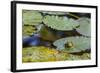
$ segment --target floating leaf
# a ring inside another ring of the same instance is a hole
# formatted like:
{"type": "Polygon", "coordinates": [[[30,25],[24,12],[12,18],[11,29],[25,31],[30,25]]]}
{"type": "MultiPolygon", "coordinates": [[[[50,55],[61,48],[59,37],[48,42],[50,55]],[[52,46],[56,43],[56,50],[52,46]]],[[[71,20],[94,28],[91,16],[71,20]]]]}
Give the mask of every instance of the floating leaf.
{"type": "Polygon", "coordinates": [[[63,12],[53,11],[43,11],[42,13],[50,15],[62,15],[69,14],[67,12],[63,12]]]}
{"type": "Polygon", "coordinates": [[[26,26],[27,25],[23,25],[23,27],[22,32],[23,36],[27,36],[32,35],[35,31],[36,33],[36,28],[30,25],[26,26]]]}
{"type": "Polygon", "coordinates": [[[37,24],[42,22],[42,17],[41,13],[40,13],[37,11],[31,11],[33,10],[29,11],[29,10],[26,11],[22,10],[24,11],[23,14],[23,24],[27,25],[25,24],[30,25],[37,25],[37,24]]]}
{"type": "Polygon", "coordinates": [[[85,17],[78,19],[79,25],[78,29],[77,27],[76,30],[81,34],[87,36],[91,36],[91,30],[90,19],[85,17]]]}
{"type": "Polygon", "coordinates": [[[78,26],[78,22],[73,19],[70,18],[70,19],[66,17],[65,17],[51,16],[47,15],[44,19],[43,21],[45,24],[46,25],[49,27],[50,27],[57,30],[63,30],[63,31],[67,30],[71,30],[77,26],[78,26]]]}
{"type": "Polygon", "coordinates": [[[63,38],[58,40],[53,43],[53,45],[54,45],[58,48],[56,49],[63,50],[69,52],[79,52],[87,50],[85,49],[90,49],[90,38],[82,37],[70,37],[66,38],[63,38]]]}

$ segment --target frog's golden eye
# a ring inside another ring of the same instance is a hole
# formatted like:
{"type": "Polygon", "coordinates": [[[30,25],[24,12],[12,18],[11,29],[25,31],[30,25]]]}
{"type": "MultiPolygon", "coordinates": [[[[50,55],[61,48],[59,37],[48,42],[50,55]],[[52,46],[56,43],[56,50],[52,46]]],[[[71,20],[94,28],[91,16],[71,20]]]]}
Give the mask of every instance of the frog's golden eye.
{"type": "Polygon", "coordinates": [[[74,46],[72,42],[67,42],[65,45],[66,48],[73,48],[74,46]]]}

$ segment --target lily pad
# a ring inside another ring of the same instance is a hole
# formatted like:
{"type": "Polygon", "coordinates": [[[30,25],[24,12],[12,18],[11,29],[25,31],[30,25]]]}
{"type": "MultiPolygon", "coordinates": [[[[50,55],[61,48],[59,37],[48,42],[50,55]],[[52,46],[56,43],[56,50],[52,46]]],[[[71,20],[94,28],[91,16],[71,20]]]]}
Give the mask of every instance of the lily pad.
{"type": "Polygon", "coordinates": [[[31,35],[37,31],[36,28],[30,25],[29,26],[23,25],[23,27],[22,32],[23,36],[30,36],[31,35]]]}
{"type": "Polygon", "coordinates": [[[51,16],[47,15],[44,19],[43,21],[45,24],[46,25],[49,27],[53,28],[53,29],[65,31],[66,30],[71,30],[77,26],[79,25],[77,21],[71,18],[64,17],[54,16],[53,15],[51,16]]]}
{"type": "Polygon", "coordinates": [[[78,19],[79,27],[75,29],[81,34],[87,36],[91,36],[91,24],[90,26],[91,22],[90,24],[90,19],[85,17],[78,19]]]}
{"type": "Polygon", "coordinates": [[[30,10],[32,11],[27,10],[25,11],[23,11],[23,24],[27,25],[25,24],[30,25],[37,25],[37,24],[42,22],[42,17],[41,13],[40,13],[37,11],[30,10]]]}
{"type": "Polygon", "coordinates": [[[82,37],[69,37],[67,38],[63,38],[55,41],[55,42],[52,44],[56,46],[58,50],[63,50],[70,53],[73,52],[79,52],[87,50],[85,49],[90,49],[90,38],[82,37]]]}
{"type": "Polygon", "coordinates": [[[58,12],[54,11],[43,11],[42,13],[50,15],[62,15],[69,14],[66,12],[60,12],[56,11],[58,12]]]}

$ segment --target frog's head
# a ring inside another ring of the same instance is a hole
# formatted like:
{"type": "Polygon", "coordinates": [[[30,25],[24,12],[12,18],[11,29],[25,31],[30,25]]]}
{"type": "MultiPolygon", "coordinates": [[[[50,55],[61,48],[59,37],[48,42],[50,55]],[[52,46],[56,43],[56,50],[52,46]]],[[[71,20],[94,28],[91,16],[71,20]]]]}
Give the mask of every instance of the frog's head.
{"type": "Polygon", "coordinates": [[[73,48],[74,46],[73,42],[72,41],[68,41],[65,45],[66,48],[73,48]]]}

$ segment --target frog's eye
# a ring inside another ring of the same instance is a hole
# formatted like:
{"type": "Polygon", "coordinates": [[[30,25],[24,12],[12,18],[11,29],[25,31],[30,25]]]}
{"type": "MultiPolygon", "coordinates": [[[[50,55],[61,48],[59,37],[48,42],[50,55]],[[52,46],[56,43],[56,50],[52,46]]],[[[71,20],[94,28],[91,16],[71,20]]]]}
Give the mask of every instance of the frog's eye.
{"type": "Polygon", "coordinates": [[[73,48],[74,46],[73,42],[67,42],[65,45],[66,48],[73,48]]]}

